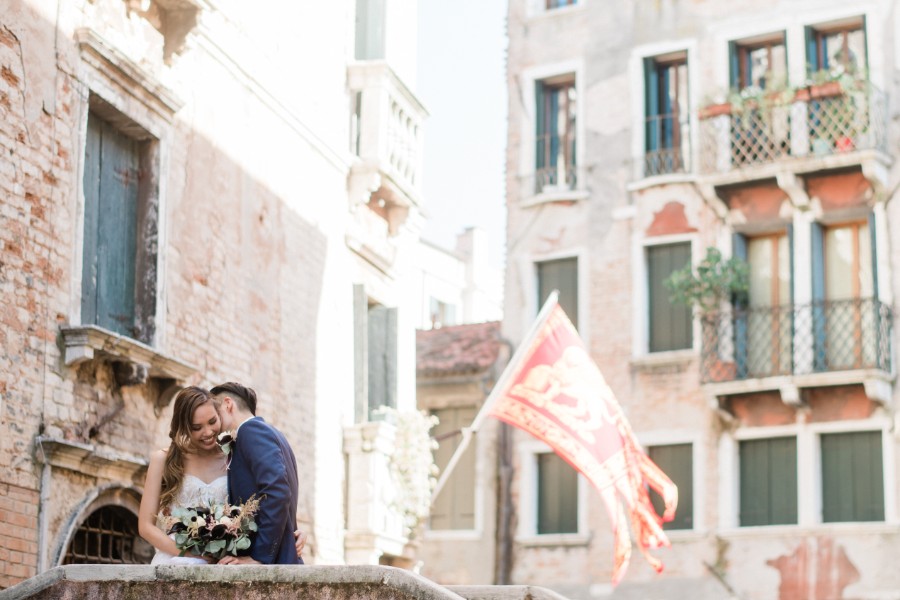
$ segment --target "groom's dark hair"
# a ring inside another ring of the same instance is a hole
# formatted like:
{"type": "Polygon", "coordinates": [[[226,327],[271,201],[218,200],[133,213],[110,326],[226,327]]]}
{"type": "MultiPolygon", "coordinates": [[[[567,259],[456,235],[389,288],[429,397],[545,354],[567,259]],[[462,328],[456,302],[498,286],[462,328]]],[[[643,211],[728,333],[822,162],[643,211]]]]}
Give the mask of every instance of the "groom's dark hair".
{"type": "Polygon", "coordinates": [[[238,403],[243,410],[249,410],[251,414],[256,415],[257,399],[255,391],[252,389],[235,382],[227,382],[211,388],[210,393],[216,396],[223,394],[228,394],[232,399],[238,403]]]}

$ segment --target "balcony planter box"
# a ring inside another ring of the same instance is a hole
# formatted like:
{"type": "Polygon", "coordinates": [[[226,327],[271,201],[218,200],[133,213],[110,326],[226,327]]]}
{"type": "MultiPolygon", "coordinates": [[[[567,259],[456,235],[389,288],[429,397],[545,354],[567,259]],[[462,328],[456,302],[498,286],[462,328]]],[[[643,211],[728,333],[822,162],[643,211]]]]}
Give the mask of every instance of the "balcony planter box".
{"type": "Polygon", "coordinates": [[[794,100],[807,102],[813,100],[839,96],[843,94],[843,87],[839,81],[831,81],[823,83],[811,85],[805,88],[797,89],[794,100]]]}
{"type": "Polygon", "coordinates": [[[698,112],[699,119],[708,119],[725,115],[730,115],[732,112],[732,103],[720,103],[718,104],[713,104],[700,108],[698,112]]]}

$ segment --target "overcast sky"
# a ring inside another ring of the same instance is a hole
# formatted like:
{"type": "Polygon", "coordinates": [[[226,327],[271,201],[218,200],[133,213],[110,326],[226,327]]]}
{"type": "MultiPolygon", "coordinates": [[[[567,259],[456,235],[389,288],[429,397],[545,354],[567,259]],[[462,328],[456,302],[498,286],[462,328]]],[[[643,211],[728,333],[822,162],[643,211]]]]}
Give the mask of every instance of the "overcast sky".
{"type": "Polygon", "coordinates": [[[506,128],[505,35],[506,0],[419,0],[419,45],[417,95],[430,114],[425,126],[424,176],[423,183],[427,223],[422,237],[447,249],[455,247],[455,235],[468,226],[480,226],[489,233],[492,266],[502,267],[505,230],[504,187],[504,161],[506,128]]]}

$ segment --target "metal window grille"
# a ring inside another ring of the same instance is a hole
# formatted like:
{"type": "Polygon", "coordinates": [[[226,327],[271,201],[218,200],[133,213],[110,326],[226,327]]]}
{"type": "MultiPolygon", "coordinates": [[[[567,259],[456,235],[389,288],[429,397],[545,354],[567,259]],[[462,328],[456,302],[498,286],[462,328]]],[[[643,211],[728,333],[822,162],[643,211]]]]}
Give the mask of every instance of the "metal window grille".
{"type": "Polygon", "coordinates": [[[75,533],[69,544],[63,564],[148,564],[152,558],[146,543],[139,537],[137,516],[127,509],[119,506],[105,506],[93,512],[82,524],[75,533]]]}

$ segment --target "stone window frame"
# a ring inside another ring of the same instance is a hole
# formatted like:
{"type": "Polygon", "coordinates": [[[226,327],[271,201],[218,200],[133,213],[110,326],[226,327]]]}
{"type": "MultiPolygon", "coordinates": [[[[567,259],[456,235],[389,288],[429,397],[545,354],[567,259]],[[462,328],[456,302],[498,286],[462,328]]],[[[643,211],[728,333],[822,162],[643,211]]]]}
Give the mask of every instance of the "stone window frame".
{"type": "MultiPolygon", "coordinates": [[[[520,475],[518,484],[519,500],[518,512],[520,516],[515,541],[525,546],[588,546],[591,535],[588,520],[588,491],[590,484],[581,473],[577,473],[577,533],[559,533],[537,534],[538,505],[538,470],[537,455],[554,452],[550,446],[538,440],[529,439],[518,444],[520,475]]],[[[592,506],[602,506],[602,503],[592,502],[592,506]]]]}
{"type": "Polygon", "coordinates": [[[751,427],[742,427],[720,438],[718,452],[719,457],[718,508],[719,518],[718,529],[723,535],[736,537],[744,535],[754,536],[763,533],[796,535],[798,531],[818,532],[826,528],[831,531],[835,530],[872,531],[894,530],[900,520],[896,504],[896,452],[894,447],[891,418],[883,416],[874,416],[868,419],[849,421],[835,421],[815,423],[794,423],[786,425],[751,427]],[[882,437],[882,459],[884,498],[884,521],[825,523],[822,514],[821,436],[826,433],[880,432],[882,437]],[[739,445],[741,441],[793,436],[797,441],[797,484],[798,520],[797,524],[777,525],[741,526],[739,522],[740,479],[739,460],[739,445]]]}
{"type": "MultiPolygon", "coordinates": [[[[79,114],[78,147],[81,154],[75,184],[77,190],[73,238],[75,242],[72,267],[73,289],[69,311],[71,325],[61,328],[64,344],[64,363],[73,366],[100,355],[127,367],[119,370],[122,385],[143,383],[148,376],[171,380],[173,384],[184,380],[197,371],[195,367],[160,352],[165,345],[165,297],[167,230],[167,193],[169,157],[174,136],[175,113],[184,105],[182,100],[90,27],[75,30],[74,37],[79,49],[81,61],[76,84],[80,95],[79,114]],[[153,323],[147,344],[81,321],[85,199],[83,185],[84,172],[83,149],[86,143],[88,117],[92,113],[110,122],[119,131],[144,143],[142,159],[148,166],[150,183],[143,202],[155,205],[156,228],[155,253],[148,264],[156,271],[151,290],[146,293],[153,295],[154,306],[151,314],[144,316],[153,323]]],[[[170,398],[174,393],[171,389],[163,396],[170,398]]]]}

